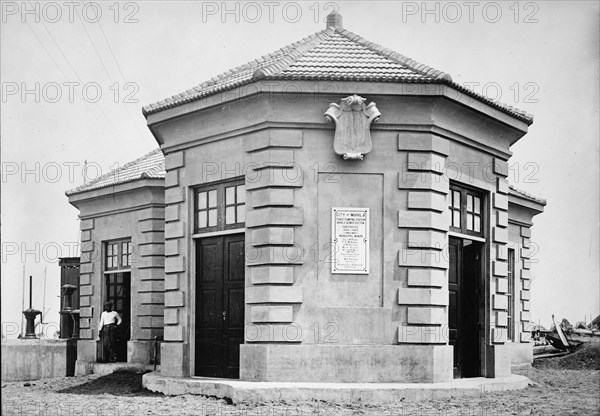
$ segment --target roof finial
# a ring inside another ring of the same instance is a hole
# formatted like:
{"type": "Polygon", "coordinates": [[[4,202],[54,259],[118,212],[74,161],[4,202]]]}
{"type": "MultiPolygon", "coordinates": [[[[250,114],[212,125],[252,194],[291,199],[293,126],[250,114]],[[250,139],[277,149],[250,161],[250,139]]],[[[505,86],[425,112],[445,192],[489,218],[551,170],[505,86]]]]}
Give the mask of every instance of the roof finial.
{"type": "Polygon", "coordinates": [[[326,29],[332,28],[333,29],[343,29],[343,19],[341,14],[335,12],[331,12],[327,17],[326,29]]]}

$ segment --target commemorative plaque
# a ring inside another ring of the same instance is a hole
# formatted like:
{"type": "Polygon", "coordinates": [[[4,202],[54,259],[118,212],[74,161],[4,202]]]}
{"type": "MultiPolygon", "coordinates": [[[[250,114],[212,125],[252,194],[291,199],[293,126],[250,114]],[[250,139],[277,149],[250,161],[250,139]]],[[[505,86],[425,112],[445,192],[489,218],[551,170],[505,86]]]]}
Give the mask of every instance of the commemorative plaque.
{"type": "Polygon", "coordinates": [[[332,251],[331,255],[332,263],[332,273],[339,274],[369,274],[369,208],[339,207],[332,207],[332,251]]]}

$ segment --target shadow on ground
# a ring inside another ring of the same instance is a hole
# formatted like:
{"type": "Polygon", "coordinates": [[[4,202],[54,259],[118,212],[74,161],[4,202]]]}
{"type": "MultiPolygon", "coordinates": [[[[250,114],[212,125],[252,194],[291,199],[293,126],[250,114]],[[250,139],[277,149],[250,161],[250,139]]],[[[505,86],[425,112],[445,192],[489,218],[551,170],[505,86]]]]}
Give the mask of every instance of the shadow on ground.
{"type": "Polygon", "coordinates": [[[108,394],[116,396],[151,396],[162,395],[159,393],[155,393],[145,389],[142,386],[142,377],[145,373],[120,370],[85,383],[56,391],[59,393],[64,393],[84,395],[91,395],[108,394]]]}

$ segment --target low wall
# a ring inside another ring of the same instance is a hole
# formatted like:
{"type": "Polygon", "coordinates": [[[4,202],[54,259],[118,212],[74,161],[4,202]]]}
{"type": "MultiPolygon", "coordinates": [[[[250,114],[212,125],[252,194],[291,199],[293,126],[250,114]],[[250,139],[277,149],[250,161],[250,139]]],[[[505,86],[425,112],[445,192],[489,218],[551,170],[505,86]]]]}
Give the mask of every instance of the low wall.
{"type": "Polygon", "coordinates": [[[511,353],[511,364],[514,366],[518,365],[531,364],[533,361],[533,343],[507,343],[510,349],[511,353]]]}
{"type": "Polygon", "coordinates": [[[1,357],[2,381],[19,381],[34,380],[46,378],[61,377],[74,374],[74,369],[76,357],[76,342],[72,340],[44,340],[36,339],[32,340],[19,339],[3,341],[1,348],[1,357]]]}

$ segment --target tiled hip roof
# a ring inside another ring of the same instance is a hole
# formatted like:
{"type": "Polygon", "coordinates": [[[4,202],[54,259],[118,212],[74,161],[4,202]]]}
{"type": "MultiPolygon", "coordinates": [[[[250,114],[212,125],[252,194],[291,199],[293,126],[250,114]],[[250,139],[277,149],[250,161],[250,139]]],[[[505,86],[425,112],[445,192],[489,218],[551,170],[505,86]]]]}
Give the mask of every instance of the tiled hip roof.
{"type": "Polygon", "coordinates": [[[79,193],[108,187],[147,178],[154,179],[164,179],[166,175],[165,166],[165,159],[160,149],[156,149],[151,152],[133,161],[127,163],[121,167],[111,171],[95,179],[90,182],[73,189],[66,192],[67,197],[79,193]]]}
{"type": "Polygon", "coordinates": [[[369,41],[341,27],[328,27],[328,28],[262,57],[221,74],[191,89],[143,108],[143,112],[146,116],[166,109],[171,108],[263,79],[280,80],[314,80],[413,83],[434,83],[445,84],[525,122],[529,125],[534,121],[532,116],[513,107],[493,101],[466,88],[452,81],[450,75],[417,62],[396,52],[369,41]]]}

